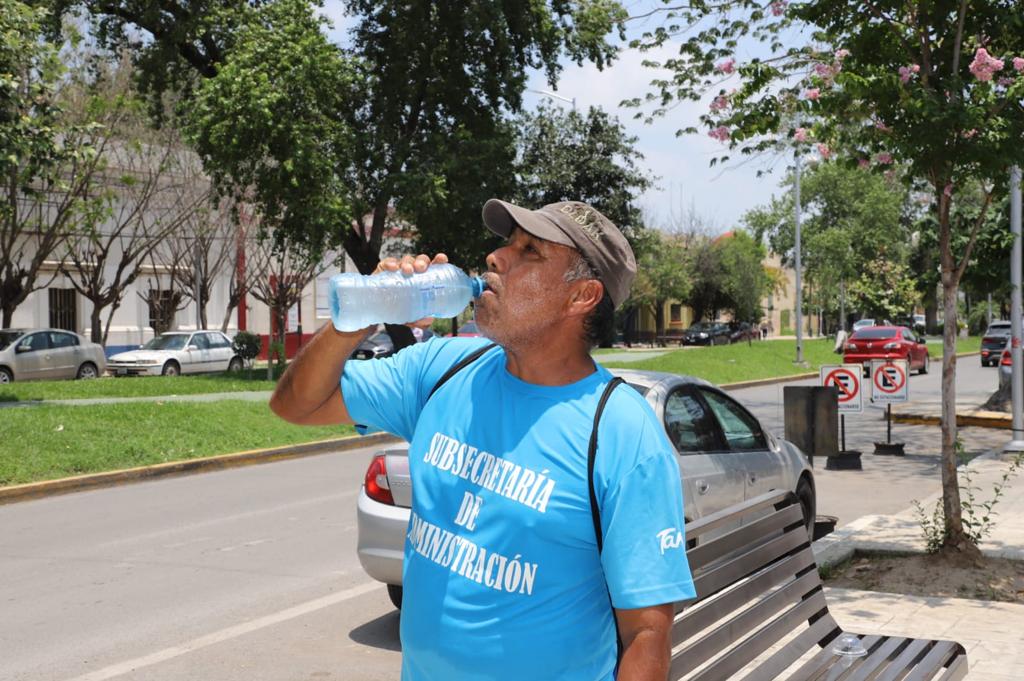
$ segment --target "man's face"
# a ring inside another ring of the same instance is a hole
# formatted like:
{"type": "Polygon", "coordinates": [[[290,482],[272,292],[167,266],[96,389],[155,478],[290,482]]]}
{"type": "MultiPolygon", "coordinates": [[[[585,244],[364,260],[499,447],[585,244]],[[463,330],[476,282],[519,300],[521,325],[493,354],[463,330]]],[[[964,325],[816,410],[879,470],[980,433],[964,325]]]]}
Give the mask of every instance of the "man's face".
{"type": "Polygon", "coordinates": [[[545,329],[562,320],[573,286],[565,280],[565,274],[573,260],[573,249],[540,239],[516,227],[511,234],[505,246],[497,249],[487,257],[488,272],[483,276],[488,288],[475,303],[475,315],[477,323],[486,336],[506,346],[514,347],[525,342],[535,342],[545,329]]]}

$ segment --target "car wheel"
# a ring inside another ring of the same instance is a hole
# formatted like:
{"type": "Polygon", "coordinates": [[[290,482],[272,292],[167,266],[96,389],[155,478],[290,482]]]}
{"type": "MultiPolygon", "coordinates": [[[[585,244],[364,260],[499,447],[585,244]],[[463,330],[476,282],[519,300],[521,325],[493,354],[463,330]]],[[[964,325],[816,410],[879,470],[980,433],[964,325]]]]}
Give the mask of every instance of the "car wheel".
{"type": "Polygon", "coordinates": [[[167,362],[163,367],[162,371],[162,375],[167,376],[179,376],[181,372],[180,366],[177,362],[172,360],[167,362]]]}
{"type": "Polygon", "coordinates": [[[810,483],[806,477],[801,477],[796,488],[796,495],[800,504],[809,538],[813,538],[814,528],[816,516],[816,507],[814,491],[810,483]]]}
{"type": "Polygon", "coordinates": [[[0,366],[0,384],[4,384],[13,383],[14,379],[12,372],[8,369],[0,366]]]}
{"type": "Polygon", "coordinates": [[[926,353],[923,366],[920,368],[919,373],[921,375],[927,374],[929,370],[930,366],[930,356],[926,353]]]}
{"type": "Polygon", "coordinates": [[[388,584],[387,587],[388,595],[395,608],[401,610],[403,593],[403,587],[400,585],[396,585],[388,584]]]}
{"type": "Polygon", "coordinates": [[[79,367],[76,378],[80,380],[85,379],[94,379],[98,377],[98,370],[95,364],[91,362],[85,362],[79,367]]]}
{"type": "Polygon", "coordinates": [[[228,368],[228,372],[240,372],[243,368],[243,363],[240,357],[235,357],[231,359],[228,368]]]}

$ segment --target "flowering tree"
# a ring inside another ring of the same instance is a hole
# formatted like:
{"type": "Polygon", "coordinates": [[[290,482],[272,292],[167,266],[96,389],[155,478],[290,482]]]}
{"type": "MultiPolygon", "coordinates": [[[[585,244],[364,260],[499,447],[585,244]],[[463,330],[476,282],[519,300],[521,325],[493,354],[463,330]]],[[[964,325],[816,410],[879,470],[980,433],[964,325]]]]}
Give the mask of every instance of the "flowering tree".
{"type": "Polygon", "coordinates": [[[1005,191],[1008,166],[1022,161],[1018,145],[1024,128],[1024,35],[1015,3],[1004,0],[936,0],[924,3],[907,0],[810,0],[802,1],[726,0],[713,4],[698,2],[662,8],[667,21],[638,42],[643,47],[661,46],[685,34],[678,57],[656,66],[669,68],[674,76],[656,81],[648,101],[657,105],[650,115],[664,113],[674,101],[716,96],[701,122],[711,136],[728,146],[717,162],[728,160],[729,153],[754,154],[776,150],[780,135],[805,146],[815,144],[821,156],[838,155],[848,164],[884,174],[897,162],[910,169],[907,178],[926,182],[930,210],[935,218],[944,313],[942,467],[945,525],[944,547],[976,554],[977,549],[964,532],[956,474],[955,353],[957,291],[980,227],[984,223],[993,195],[1005,191]],[[972,211],[952,211],[970,187],[979,187],[972,211]]]}

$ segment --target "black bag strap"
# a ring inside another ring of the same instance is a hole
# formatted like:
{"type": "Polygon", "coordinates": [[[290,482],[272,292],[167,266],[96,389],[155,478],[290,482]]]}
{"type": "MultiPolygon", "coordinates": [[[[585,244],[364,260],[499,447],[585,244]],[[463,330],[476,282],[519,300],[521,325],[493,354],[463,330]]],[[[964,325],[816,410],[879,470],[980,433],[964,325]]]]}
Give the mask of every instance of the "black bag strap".
{"type": "Polygon", "coordinates": [[[594,485],[594,472],[598,442],[598,426],[607,402],[615,388],[626,381],[619,377],[615,377],[606,386],[598,404],[595,414],[588,452],[588,478],[590,506],[599,555],[603,549],[603,534],[600,517],[600,512],[594,485]]]}
{"type": "Polygon", "coordinates": [[[453,376],[467,366],[478,359],[484,354],[498,345],[495,343],[491,343],[472,352],[450,368],[446,372],[435,385],[428,396],[427,400],[429,400],[435,392],[453,376]]]}

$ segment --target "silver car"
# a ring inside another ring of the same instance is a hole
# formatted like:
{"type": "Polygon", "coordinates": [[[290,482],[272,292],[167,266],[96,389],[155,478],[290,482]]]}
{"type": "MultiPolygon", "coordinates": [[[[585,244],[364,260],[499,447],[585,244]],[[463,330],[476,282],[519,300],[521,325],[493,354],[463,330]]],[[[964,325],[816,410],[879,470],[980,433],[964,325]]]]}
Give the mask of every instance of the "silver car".
{"type": "Polygon", "coordinates": [[[84,379],[100,377],[106,368],[105,354],[102,346],[88,341],[78,334],[58,329],[1,329],[0,334],[0,384],[28,380],[84,379]]]}
{"type": "MultiPolygon", "coordinates": [[[[809,534],[813,532],[816,502],[813,473],[804,454],[795,446],[768,433],[751,413],[723,391],[700,379],[659,372],[613,369],[612,373],[623,378],[629,386],[642,394],[654,410],[677,452],[684,493],[684,516],[689,522],[774,489],[794,490],[801,504],[809,534]]],[[[386,584],[394,606],[401,608],[403,554],[412,497],[407,449],[398,448],[376,453],[370,464],[357,500],[358,556],[364,570],[373,578],[386,584]]]]}

